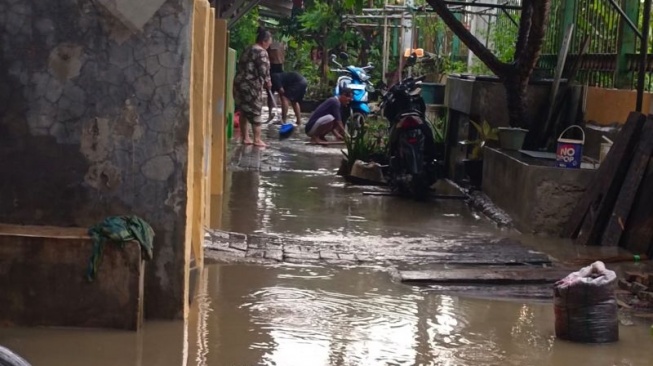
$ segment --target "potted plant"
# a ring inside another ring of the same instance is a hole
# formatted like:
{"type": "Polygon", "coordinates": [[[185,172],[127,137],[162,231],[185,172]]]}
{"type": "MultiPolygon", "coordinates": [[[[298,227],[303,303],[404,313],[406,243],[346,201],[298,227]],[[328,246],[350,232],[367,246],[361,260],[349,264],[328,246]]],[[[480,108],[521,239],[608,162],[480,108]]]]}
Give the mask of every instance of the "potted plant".
{"type": "Polygon", "coordinates": [[[515,127],[498,127],[498,135],[500,147],[507,150],[520,150],[522,147],[528,130],[523,128],[515,127]]]}
{"type": "Polygon", "coordinates": [[[478,187],[480,187],[482,182],[483,156],[483,148],[487,145],[492,143],[498,141],[498,129],[491,126],[486,120],[481,124],[470,120],[470,122],[476,130],[476,139],[460,141],[459,144],[472,147],[470,157],[462,161],[465,174],[470,180],[471,185],[478,187]]]}
{"type": "Polygon", "coordinates": [[[433,53],[426,52],[424,57],[422,57],[412,70],[414,76],[425,76],[425,80],[421,85],[421,96],[426,104],[444,104],[444,100],[446,84],[442,82],[444,78],[443,62],[443,58],[433,53]]]}

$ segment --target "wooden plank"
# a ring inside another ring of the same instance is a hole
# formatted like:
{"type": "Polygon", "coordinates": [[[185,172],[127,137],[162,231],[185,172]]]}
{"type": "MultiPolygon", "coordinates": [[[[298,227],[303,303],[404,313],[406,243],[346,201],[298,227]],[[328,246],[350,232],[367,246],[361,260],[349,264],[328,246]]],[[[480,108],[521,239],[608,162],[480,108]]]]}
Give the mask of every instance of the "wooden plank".
{"type": "Polygon", "coordinates": [[[482,265],[509,265],[534,264],[552,264],[549,256],[543,253],[531,250],[518,241],[510,238],[505,238],[498,240],[492,240],[477,238],[471,238],[467,240],[461,239],[442,240],[435,242],[418,242],[415,248],[410,246],[406,247],[405,256],[416,263],[426,260],[431,264],[459,264],[482,265]]]}
{"type": "Polygon", "coordinates": [[[614,166],[615,170],[607,172],[604,177],[597,171],[599,182],[603,180],[610,181],[606,190],[602,191],[601,193],[590,207],[589,215],[585,217],[575,244],[580,245],[598,245],[605,230],[608,220],[613,209],[627,172],[635,149],[640,139],[641,127],[630,141],[629,147],[627,146],[619,164],[614,166]]]}
{"type": "Polygon", "coordinates": [[[0,222],[0,236],[10,236],[35,237],[65,239],[89,239],[88,228],[74,227],[39,226],[33,225],[4,224],[0,222]]]}
{"type": "Polygon", "coordinates": [[[521,300],[525,299],[539,301],[550,301],[552,297],[551,283],[535,284],[505,284],[501,285],[475,284],[464,284],[460,285],[454,284],[435,284],[421,283],[425,286],[422,291],[427,291],[433,293],[445,294],[451,296],[460,296],[487,299],[516,299],[521,300]]]}
{"type": "Polygon", "coordinates": [[[633,150],[645,119],[643,114],[636,112],[631,112],[625,124],[622,128],[610,152],[606,157],[604,161],[596,172],[597,180],[594,184],[591,184],[574,209],[562,233],[564,237],[576,238],[584,222],[589,222],[589,227],[594,220],[596,210],[604,203],[610,203],[603,200],[603,197],[611,194],[616,196],[616,192],[620,189],[623,176],[627,170],[627,163],[632,155],[633,150]]]}
{"type": "Polygon", "coordinates": [[[653,257],[653,188],[653,159],[649,159],[648,167],[642,180],[639,191],[636,197],[635,203],[632,208],[626,225],[626,229],[621,238],[620,245],[631,252],[637,254],[648,253],[648,257],[653,257]]]}
{"type": "Polygon", "coordinates": [[[647,168],[650,158],[653,153],[653,120],[649,117],[642,130],[642,136],[637,146],[627,174],[624,181],[613,209],[601,241],[601,246],[617,246],[628,221],[628,218],[641,183],[647,168]]]}
{"type": "Polygon", "coordinates": [[[464,257],[459,254],[447,253],[441,256],[428,257],[428,262],[432,264],[463,265],[490,266],[508,266],[531,265],[551,265],[552,263],[548,257],[530,256],[500,256],[489,258],[483,258],[480,256],[476,256],[464,257]]]}
{"type": "Polygon", "coordinates": [[[549,108],[547,114],[547,118],[545,122],[545,126],[548,126],[551,122],[558,95],[558,92],[562,75],[567,59],[568,52],[574,30],[574,23],[568,25],[559,51],[557,63],[554,74],[554,78],[549,97],[549,108]]]}
{"type": "Polygon", "coordinates": [[[532,267],[531,266],[519,268],[512,267],[498,268],[477,268],[455,269],[432,270],[422,271],[399,271],[398,277],[401,282],[420,283],[447,284],[522,284],[545,283],[553,283],[567,276],[574,270],[561,268],[548,268],[532,267]]]}
{"type": "MultiPolygon", "coordinates": [[[[454,195],[434,194],[430,194],[428,198],[439,199],[447,199],[460,200],[464,200],[469,197],[465,195],[454,195]]],[[[377,196],[388,196],[401,197],[402,195],[398,193],[382,191],[365,191],[362,195],[377,196]]]]}

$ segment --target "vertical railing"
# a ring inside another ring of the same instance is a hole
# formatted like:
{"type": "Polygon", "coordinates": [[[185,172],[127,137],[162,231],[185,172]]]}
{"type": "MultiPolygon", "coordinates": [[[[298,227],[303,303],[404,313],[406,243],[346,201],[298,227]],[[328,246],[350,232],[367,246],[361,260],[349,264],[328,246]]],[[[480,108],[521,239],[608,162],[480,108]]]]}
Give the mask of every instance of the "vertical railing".
{"type": "MultiPolygon", "coordinates": [[[[632,59],[638,46],[635,34],[622,19],[618,11],[612,6],[608,0],[553,0],[548,32],[545,40],[539,65],[545,74],[551,75],[555,66],[561,40],[568,25],[573,23],[575,27],[572,43],[569,52],[567,66],[578,58],[582,42],[586,36],[590,39],[588,48],[582,57],[580,70],[576,78],[579,82],[586,83],[592,86],[607,87],[632,88],[635,78],[633,72],[637,70],[632,65],[632,59]]],[[[639,19],[640,5],[638,1],[628,0],[618,0],[619,5],[633,22],[639,19]]],[[[640,30],[642,25],[640,19],[639,24],[640,30]]]]}

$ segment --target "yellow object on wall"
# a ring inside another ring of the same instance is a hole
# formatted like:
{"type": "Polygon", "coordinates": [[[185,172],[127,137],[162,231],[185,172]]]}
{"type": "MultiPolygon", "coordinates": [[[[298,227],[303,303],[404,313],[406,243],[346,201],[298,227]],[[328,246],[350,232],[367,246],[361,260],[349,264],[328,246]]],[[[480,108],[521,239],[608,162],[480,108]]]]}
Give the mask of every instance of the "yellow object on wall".
{"type": "Polygon", "coordinates": [[[226,146],[227,142],[226,133],[226,86],[228,37],[227,22],[225,19],[217,19],[215,22],[214,56],[213,65],[214,71],[212,80],[213,98],[214,105],[212,109],[212,122],[213,130],[211,148],[212,159],[210,171],[211,179],[210,192],[207,198],[208,208],[211,212],[209,221],[207,221],[207,225],[212,228],[220,228],[221,216],[222,205],[215,202],[222,202],[221,198],[224,192],[224,181],[226,165],[226,146]]]}
{"type": "MultiPolygon", "coordinates": [[[[601,125],[609,125],[615,123],[624,124],[630,112],[635,110],[637,92],[634,90],[611,89],[596,87],[589,87],[587,91],[586,110],[585,121],[593,121],[601,125]]],[[[652,93],[644,93],[643,104],[643,113],[651,113],[652,106],[651,102],[652,93]]]]}
{"type": "Polygon", "coordinates": [[[214,132],[212,141],[212,152],[215,159],[213,160],[211,170],[212,179],[211,184],[211,195],[222,195],[224,190],[224,167],[226,139],[226,126],[225,122],[226,114],[226,90],[227,56],[228,42],[227,31],[227,21],[224,19],[217,19],[215,25],[215,46],[216,56],[214,62],[213,92],[214,96],[215,106],[212,111],[214,132]]]}
{"type": "Polygon", "coordinates": [[[212,68],[209,64],[211,47],[209,43],[212,36],[213,29],[209,27],[211,22],[211,9],[207,0],[194,0],[193,7],[192,40],[190,90],[190,121],[188,150],[189,160],[187,179],[188,187],[187,195],[188,199],[187,210],[187,233],[186,238],[190,241],[195,264],[200,269],[203,265],[203,247],[204,227],[206,220],[206,201],[207,179],[210,157],[210,151],[206,137],[210,132],[209,127],[211,116],[209,112],[210,108],[210,99],[211,81],[209,77],[212,68]]]}

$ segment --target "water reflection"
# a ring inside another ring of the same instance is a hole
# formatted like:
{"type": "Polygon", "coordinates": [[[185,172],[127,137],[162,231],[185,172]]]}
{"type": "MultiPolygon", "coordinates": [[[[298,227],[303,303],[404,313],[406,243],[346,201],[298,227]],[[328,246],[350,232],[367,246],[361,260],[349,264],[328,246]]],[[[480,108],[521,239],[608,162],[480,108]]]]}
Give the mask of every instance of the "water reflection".
{"type": "Polygon", "coordinates": [[[240,340],[235,334],[213,352],[219,353],[229,361],[237,360],[230,356],[237,345],[244,343],[258,355],[233,364],[306,366],[319,365],[491,365],[601,365],[606,363],[583,361],[582,354],[588,359],[596,359],[591,353],[597,351],[616,365],[647,365],[653,354],[651,348],[639,348],[632,338],[646,336],[646,327],[629,327],[622,330],[622,342],[614,345],[584,346],[554,340],[552,304],[529,304],[476,300],[433,294],[406,286],[389,284],[385,274],[369,269],[334,270],[325,268],[285,266],[263,270],[246,266],[215,266],[209,270],[219,272],[219,277],[239,279],[231,282],[220,282],[222,298],[237,288],[250,287],[250,291],[238,297],[229,296],[229,303],[237,306],[236,313],[247,318],[248,331],[239,331],[240,340]],[[257,286],[250,286],[250,281],[256,282],[257,286]]]}
{"type": "Polygon", "coordinates": [[[180,322],[147,322],[141,333],[65,329],[48,329],[0,328],[0,343],[25,356],[34,366],[129,365],[143,366],[214,365],[327,366],[426,365],[439,366],[514,365],[543,366],[650,365],[653,355],[648,324],[620,328],[621,338],[618,343],[606,345],[582,345],[555,340],[552,305],[480,300],[441,295],[390,282],[386,273],[371,269],[337,269],[285,265],[277,267],[234,265],[211,265],[199,277],[187,324],[180,322]]]}
{"type": "Polygon", "coordinates": [[[334,176],[297,174],[293,172],[271,172],[265,173],[243,172],[233,172],[229,174],[231,190],[226,197],[222,228],[247,234],[258,232],[281,234],[307,234],[313,236],[357,237],[361,235],[372,235],[384,237],[403,236],[431,233],[452,233],[469,232],[500,233],[493,222],[470,211],[464,202],[453,200],[441,200],[433,202],[420,202],[394,197],[367,196],[358,188],[343,190],[341,177],[334,176]]]}

